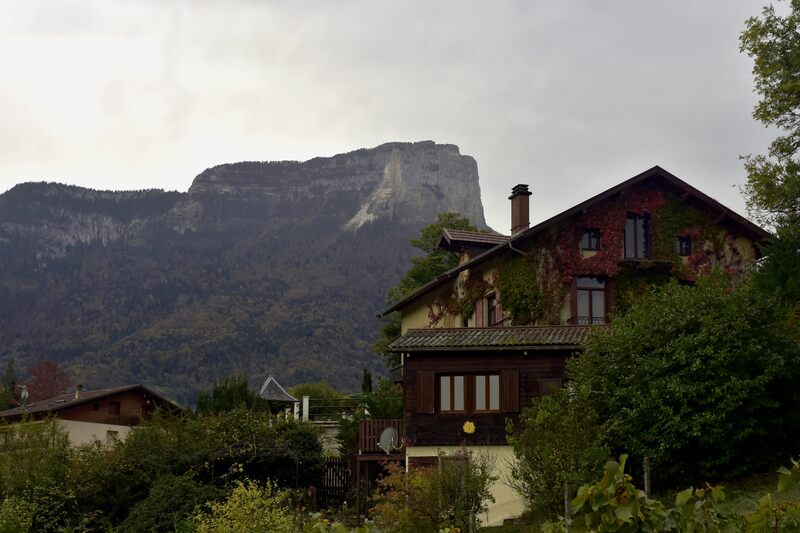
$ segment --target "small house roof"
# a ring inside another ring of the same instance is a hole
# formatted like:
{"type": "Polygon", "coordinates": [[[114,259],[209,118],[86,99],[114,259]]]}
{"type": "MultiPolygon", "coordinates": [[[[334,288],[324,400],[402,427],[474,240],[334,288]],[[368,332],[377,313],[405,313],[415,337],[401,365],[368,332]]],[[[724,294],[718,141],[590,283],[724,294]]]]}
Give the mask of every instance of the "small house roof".
{"type": "Polygon", "coordinates": [[[56,412],[72,406],[105,398],[127,391],[138,389],[164,402],[171,408],[177,410],[183,410],[178,404],[140,384],[132,384],[116,387],[84,391],[74,392],[66,392],[54,397],[29,403],[24,407],[17,407],[0,412],[0,419],[9,420],[15,420],[27,415],[32,415],[56,412]]]}
{"type": "Polygon", "coordinates": [[[490,248],[506,242],[511,237],[494,232],[483,232],[444,228],[441,233],[440,239],[437,248],[441,250],[450,250],[455,251],[462,248],[476,247],[483,248],[490,248]]]}
{"type": "Polygon", "coordinates": [[[289,394],[277,381],[272,375],[269,375],[262,386],[259,392],[259,396],[264,399],[269,401],[286,402],[291,403],[299,401],[289,394]]]}
{"type": "Polygon", "coordinates": [[[560,349],[575,350],[586,340],[591,329],[604,326],[566,325],[564,326],[526,326],[475,328],[454,328],[410,329],[401,337],[389,345],[388,350],[395,352],[436,351],[450,351],[456,348],[460,350],[486,350],[516,348],[523,349],[560,349]]]}

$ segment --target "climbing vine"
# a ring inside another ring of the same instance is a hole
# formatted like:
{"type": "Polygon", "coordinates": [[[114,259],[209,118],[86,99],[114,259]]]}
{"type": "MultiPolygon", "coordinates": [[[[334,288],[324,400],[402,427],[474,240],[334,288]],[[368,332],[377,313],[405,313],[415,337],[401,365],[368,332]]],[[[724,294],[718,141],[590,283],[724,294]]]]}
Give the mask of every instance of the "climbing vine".
{"type": "MultiPolygon", "coordinates": [[[[718,223],[707,213],[689,204],[684,200],[653,185],[625,190],[566,222],[541,233],[526,256],[516,255],[503,263],[492,282],[498,290],[501,305],[515,325],[538,323],[558,323],[560,310],[570,283],[578,276],[614,277],[617,306],[623,309],[651,284],[663,282],[671,278],[692,282],[700,275],[720,267],[735,275],[745,271],[744,257],[738,249],[733,235],[724,232],[718,223]],[[649,258],[624,261],[624,228],[629,214],[649,218],[649,258]],[[582,252],[580,245],[582,234],[587,228],[599,231],[599,248],[589,253],[582,252]],[[692,253],[687,257],[681,257],[676,245],[678,237],[691,237],[692,253]]],[[[475,302],[492,287],[481,276],[472,275],[448,297],[438,299],[430,308],[431,325],[435,325],[447,314],[470,316],[475,302]]]]}
{"type": "Polygon", "coordinates": [[[522,325],[536,323],[559,323],[559,312],[566,290],[562,277],[559,273],[552,253],[547,249],[538,249],[526,256],[516,256],[501,267],[495,279],[495,285],[498,289],[500,301],[503,308],[510,316],[513,325],[522,325]]]}

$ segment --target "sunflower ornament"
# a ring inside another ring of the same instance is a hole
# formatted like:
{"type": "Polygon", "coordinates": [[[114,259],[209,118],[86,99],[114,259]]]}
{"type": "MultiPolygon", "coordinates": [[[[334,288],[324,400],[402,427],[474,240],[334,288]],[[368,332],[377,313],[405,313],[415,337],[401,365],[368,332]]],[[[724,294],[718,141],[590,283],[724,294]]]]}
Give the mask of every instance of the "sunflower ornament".
{"type": "Polygon", "coordinates": [[[467,434],[472,434],[475,432],[476,428],[474,422],[468,420],[464,423],[462,428],[464,433],[467,434]]]}

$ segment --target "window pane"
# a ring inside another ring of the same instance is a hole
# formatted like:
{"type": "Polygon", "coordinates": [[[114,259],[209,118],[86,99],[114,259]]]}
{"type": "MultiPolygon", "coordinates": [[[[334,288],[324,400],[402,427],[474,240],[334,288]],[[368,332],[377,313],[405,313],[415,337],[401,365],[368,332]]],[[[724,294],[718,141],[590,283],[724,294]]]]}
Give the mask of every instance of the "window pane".
{"type": "Polygon", "coordinates": [[[584,231],[583,235],[582,235],[580,244],[581,248],[585,250],[590,248],[590,235],[588,231],[584,231]]]}
{"type": "Polygon", "coordinates": [[[464,411],[464,376],[454,376],[454,410],[459,411],[464,411]]]}
{"type": "Polygon", "coordinates": [[[631,258],[635,257],[634,252],[635,219],[633,217],[629,217],[626,219],[624,235],[625,233],[625,249],[624,258],[631,258]]]}
{"type": "Polygon", "coordinates": [[[440,398],[441,396],[440,405],[440,411],[451,411],[450,400],[450,376],[440,376],[440,398]]]}
{"type": "Polygon", "coordinates": [[[592,323],[599,324],[605,323],[605,293],[602,291],[593,291],[592,296],[592,323]]]}
{"type": "Polygon", "coordinates": [[[500,406],[499,405],[500,401],[499,394],[499,375],[493,375],[489,377],[489,381],[490,397],[489,406],[490,410],[499,410],[500,406]]]}
{"type": "Polygon", "coordinates": [[[593,277],[578,277],[576,281],[577,287],[582,288],[605,288],[605,281],[599,278],[593,277]]]}
{"type": "Polygon", "coordinates": [[[589,290],[577,290],[577,314],[579,323],[585,323],[583,320],[590,316],[589,303],[589,290]]]}
{"type": "Polygon", "coordinates": [[[475,379],[476,408],[476,410],[482,411],[487,409],[486,404],[486,380],[485,376],[476,376],[475,379]]]}
{"type": "Polygon", "coordinates": [[[645,221],[644,217],[636,217],[636,258],[644,258],[645,256],[646,245],[645,232],[645,221]]]}

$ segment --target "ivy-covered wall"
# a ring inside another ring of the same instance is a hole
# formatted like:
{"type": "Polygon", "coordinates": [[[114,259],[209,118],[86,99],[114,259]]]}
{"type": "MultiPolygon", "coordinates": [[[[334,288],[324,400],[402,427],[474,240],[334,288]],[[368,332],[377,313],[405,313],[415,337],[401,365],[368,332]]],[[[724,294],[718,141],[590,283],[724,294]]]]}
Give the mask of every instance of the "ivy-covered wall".
{"type": "Polygon", "coordinates": [[[447,323],[460,327],[463,317],[472,316],[475,301],[492,291],[497,290],[504,313],[510,316],[512,325],[563,323],[570,313],[563,310],[569,304],[568,291],[574,278],[578,276],[594,276],[614,279],[615,307],[622,310],[652,283],[663,283],[672,278],[691,283],[700,275],[715,269],[722,269],[733,275],[742,275],[756,256],[755,246],[749,240],[726,231],[711,215],[669,192],[648,184],[625,191],[592,207],[585,212],[537,234],[521,246],[526,256],[510,250],[496,264],[484,265],[460,277],[449,290],[442,293],[428,306],[429,327],[441,327],[449,315],[457,318],[447,323]],[[629,213],[649,217],[649,258],[624,260],[624,226],[629,213]],[[600,247],[596,252],[581,252],[580,243],[584,229],[595,228],[600,231],[600,247]],[[676,243],[679,236],[692,238],[692,254],[687,257],[679,256],[676,243]]]}

